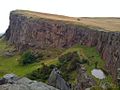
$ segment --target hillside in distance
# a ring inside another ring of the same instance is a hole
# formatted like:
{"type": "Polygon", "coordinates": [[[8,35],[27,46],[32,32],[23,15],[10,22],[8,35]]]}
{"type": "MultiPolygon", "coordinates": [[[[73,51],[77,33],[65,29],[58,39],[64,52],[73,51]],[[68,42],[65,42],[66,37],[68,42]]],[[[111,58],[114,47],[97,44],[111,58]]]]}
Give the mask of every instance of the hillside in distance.
{"type": "Polygon", "coordinates": [[[15,13],[19,13],[24,15],[26,16],[39,18],[43,18],[55,20],[65,21],[70,23],[84,25],[94,28],[101,29],[99,30],[112,31],[120,31],[120,18],[118,17],[119,18],[115,17],[72,17],[60,15],[45,13],[36,12],[25,10],[17,10],[19,11],[15,11],[15,13]]]}

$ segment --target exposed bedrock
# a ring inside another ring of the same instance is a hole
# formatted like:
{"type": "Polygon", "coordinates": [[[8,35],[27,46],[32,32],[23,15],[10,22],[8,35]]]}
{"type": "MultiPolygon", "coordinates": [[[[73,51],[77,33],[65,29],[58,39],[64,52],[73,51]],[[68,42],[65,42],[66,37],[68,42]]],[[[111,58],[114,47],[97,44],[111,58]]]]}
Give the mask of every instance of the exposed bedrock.
{"type": "Polygon", "coordinates": [[[4,76],[4,77],[0,79],[0,90],[60,90],[58,89],[57,89],[44,83],[31,80],[25,77],[21,78],[16,76],[17,75],[11,74],[7,74],[5,75],[4,76]]]}
{"type": "Polygon", "coordinates": [[[80,44],[90,46],[92,47],[93,45],[98,50],[102,57],[106,62],[106,66],[112,75],[115,80],[116,78],[116,72],[118,67],[120,67],[120,32],[109,32],[101,31],[84,26],[80,25],[71,24],[67,22],[55,20],[45,19],[32,16],[28,16],[24,14],[16,13],[16,11],[12,11],[10,15],[10,23],[9,27],[6,32],[5,36],[7,40],[11,43],[15,45],[18,50],[23,50],[26,48],[32,47],[35,48],[43,48],[50,47],[61,48],[65,48],[70,47],[76,44],[80,44]]]}

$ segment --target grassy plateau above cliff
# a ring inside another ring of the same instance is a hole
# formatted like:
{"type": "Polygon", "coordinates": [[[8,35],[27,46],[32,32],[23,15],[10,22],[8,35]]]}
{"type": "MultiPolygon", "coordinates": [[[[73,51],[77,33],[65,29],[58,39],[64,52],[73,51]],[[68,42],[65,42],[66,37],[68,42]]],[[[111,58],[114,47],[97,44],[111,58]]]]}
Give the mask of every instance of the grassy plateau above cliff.
{"type": "Polygon", "coordinates": [[[106,31],[120,31],[120,18],[108,17],[90,17],[92,18],[86,17],[71,17],[60,15],[50,14],[46,13],[42,13],[36,12],[25,10],[16,10],[18,11],[13,12],[15,11],[12,12],[23,15],[30,17],[37,18],[51,19],[53,20],[64,21],[68,23],[76,24],[86,26],[88,26],[92,28],[95,28],[106,31]]]}

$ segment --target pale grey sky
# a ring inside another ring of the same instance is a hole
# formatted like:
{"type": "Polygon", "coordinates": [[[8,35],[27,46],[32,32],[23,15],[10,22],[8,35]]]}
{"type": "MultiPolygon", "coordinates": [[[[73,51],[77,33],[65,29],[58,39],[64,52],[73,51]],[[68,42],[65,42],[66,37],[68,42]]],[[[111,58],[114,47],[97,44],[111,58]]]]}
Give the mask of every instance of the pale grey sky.
{"type": "Polygon", "coordinates": [[[4,33],[6,30],[8,26],[9,22],[9,14],[11,10],[20,9],[30,10],[34,11],[50,13],[57,14],[65,15],[69,16],[84,17],[93,17],[97,16],[98,17],[103,16],[116,17],[120,17],[120,0],[1,0],[0,3],[0,33],[4,33]]]}

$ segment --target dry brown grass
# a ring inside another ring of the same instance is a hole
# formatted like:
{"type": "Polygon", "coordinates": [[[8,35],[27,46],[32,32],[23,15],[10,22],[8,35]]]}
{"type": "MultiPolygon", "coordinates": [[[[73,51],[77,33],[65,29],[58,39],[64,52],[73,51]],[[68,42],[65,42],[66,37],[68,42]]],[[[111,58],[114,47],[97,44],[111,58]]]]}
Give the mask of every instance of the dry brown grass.
{"type": "Polygon", "coordinates": [[[87,25],[88,26],[101,28],[105,30],[106,31],[120,31],[120,18],[108,17],[110,18],[106,17],[78,17],[80,18],[76,17],[71,17],[59,15],[44,13],[35,12],[23,10],[18,10],[14,12],[18,13],[32,17],[43,18],[55,20],[58,20],[65,21],[77,24],[87,25]]]}
{"type": "Polygon", "coordinates": [[[106,30],[111,31],[120,31],[120,19],[118,18],[107,18],[103,17],[105,18],[81,18],[80,22],[87,25],[90,25],[98,27],[103,28],[106,30]]]}

